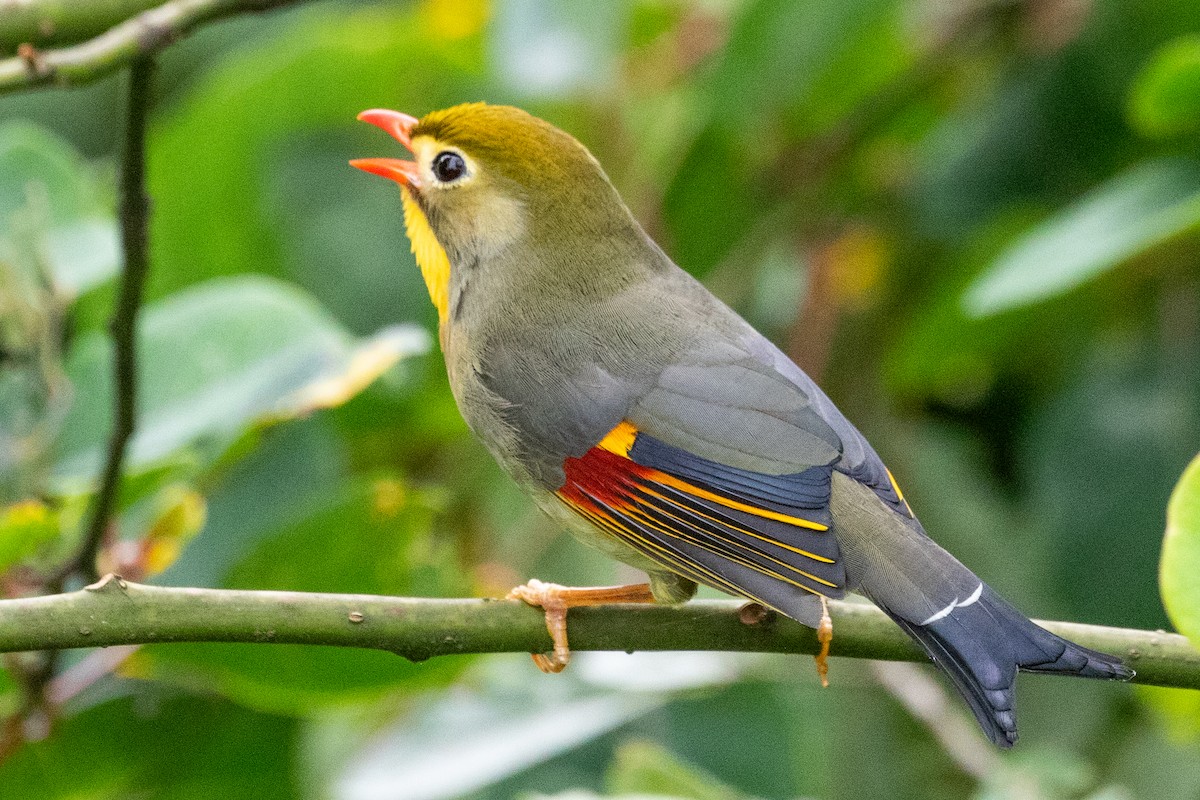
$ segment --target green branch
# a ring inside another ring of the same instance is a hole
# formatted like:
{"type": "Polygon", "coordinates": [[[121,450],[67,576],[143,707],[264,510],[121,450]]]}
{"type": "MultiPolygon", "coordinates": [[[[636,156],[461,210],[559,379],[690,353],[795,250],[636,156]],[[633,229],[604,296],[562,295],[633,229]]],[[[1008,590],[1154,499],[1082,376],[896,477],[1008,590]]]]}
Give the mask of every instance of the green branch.
{"type": "Polygon", "coordinates": [[[39,48],[72,44],[91,38],[127,19],[160,4],[164,0],[93,0],[89,2],[74,0],[0,0],[0,55],[15,55],[20,44],[28,44],[39,48]]]}
{"type": "Polygon", "coordinates": [[[0,61],[0,94],[41,86],[72,86],[91,82],[179,40],[203,23],[247,12],[263,11],[296,3],[302,0],[173,0],[160,5],[142,0],[111,0],[89,3],[54,0],[0,0],[0,52],[16,51],[17,55],[0,61]],[[41,43],[94,37],[73,46],[49,50],[40,49],[41,43]],[[117,20],[124,20],[109,28],[117,20]]]}
{"type": "MultiPolygon", "coordinates": [[[[418,662],[436,655],[500,652],[539,652],[551,648],[542,612],[519,602],[472,599],[444,600],[377,596],[155,587],[130,583],[110,575],[98,583],[73,593],[0,601],[0,652],[173,642],[247,642],[331,645],[386,650],[418,662]]],[[[570,640],[574,650],[712,650],[758,652],[816,653],[819,648],[814,631],[778,615],[739,615],[739,601],[694,601],[678,606],[612,606],[573,609],[570,613],[570,640]]],[[[1044,621],[1043,626],[1085,646],[1122,656],[1138,672],[1135,683],[1200,689],[1200,654],[1177,634],[1044,621]]],[[[832,602],[834,656],[923,662],[926,658],[884,614],[867,605],[832,602]]]]}

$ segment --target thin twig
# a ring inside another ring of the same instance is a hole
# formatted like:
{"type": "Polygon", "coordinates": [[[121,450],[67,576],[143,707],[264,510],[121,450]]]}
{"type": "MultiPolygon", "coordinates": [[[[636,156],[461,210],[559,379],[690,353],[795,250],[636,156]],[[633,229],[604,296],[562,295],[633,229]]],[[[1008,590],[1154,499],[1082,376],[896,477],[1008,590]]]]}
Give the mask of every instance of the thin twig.
{"type": "Polygon", "coordinates": [[[69,566],[90,581],[97,578],[96,558],[106,533],[117,500],[125,454],[136,425],[137,379],[136,334],[138,314],[149,266],[148,249],[149,200],[145,188],[145,132],[150,105],[154,67],[153,56],[143,56],[134,61],[130,73],[128,107],[120,186],[120,215],[124,261],[116,307],[110,326],[114,349],[114,420],[104,469],[92,507],[88,528],[77,555],[69,566]]]}
{"type": "Polygon", "coordinates": [[[247,12],[263,11],[294,4],[303,0],[173,0],[128,19],[89,40],[71,47],[42,51],[27,42],[20,45],[17,56],[0,61],[0,94],[42,86],[74,86],[90,82],[107,75],[182,38],[203,23],[247,12]]]}
{"type": "MultiPolygon", "coordinates": [[[[65,594],[0,601],[0,652],[173,642],[235,642],[327,645],[381,649],[418,661],[438,655],[496,652],[543,652],[551,647],[542,611],[515,601],[407,598],[382,596],[180,588],[140,585],[111,576],[85,589],[65,594]]],[[[704,650],[815,653],[821,648],[814,631],[775,613],[739,616],[739,601],[695,601],[675,606],[619,605],[572,609],[569,619],[572,647],[577,650],[704,650]]],[[[1135,683],[1200,689],[1200,653],[1178,634],[1042,621],[1043,626],[1082,645],[1121,656],[1138,672],[1135,683]]],[[[831,653],[835,656],[923,662],[927,657],[881,612],[868,604],[829,602],[835,633],[831,653]]]]}

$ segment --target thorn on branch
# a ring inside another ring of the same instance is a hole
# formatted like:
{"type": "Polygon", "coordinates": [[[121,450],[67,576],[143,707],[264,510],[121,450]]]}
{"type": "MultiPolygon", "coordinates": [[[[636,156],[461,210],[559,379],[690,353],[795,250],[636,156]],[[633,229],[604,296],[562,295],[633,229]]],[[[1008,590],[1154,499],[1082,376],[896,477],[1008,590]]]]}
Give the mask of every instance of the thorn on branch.
{"type": "Polygon", "coordinates": [[[49,79],[53,73],[53,67],[46,62],[42,55],[33,44],[26,42],[20,44],[17,49],[17,57],[23,62],[32,79],[39,81],[49,79]]]}
{"type": "Polygon", "coordinates": [[[112,573],[108,573],[97,581],[85,587],[85,591],[96,593],[119,591],[124,592],[128,587],[126,581],[119,575],[112,573]]]}

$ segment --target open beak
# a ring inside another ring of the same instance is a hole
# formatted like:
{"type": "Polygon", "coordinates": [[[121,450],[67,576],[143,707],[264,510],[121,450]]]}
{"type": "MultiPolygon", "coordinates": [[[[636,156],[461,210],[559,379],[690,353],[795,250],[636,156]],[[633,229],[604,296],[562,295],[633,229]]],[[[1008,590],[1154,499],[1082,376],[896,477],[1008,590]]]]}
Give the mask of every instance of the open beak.
{"type": "MultiPolygon", "coordinates": [[[[404,186],[420,189],[420,181],[416,162],[408,160],[384,158],[351,159],[350,165],[367,172],[395,181],[404,186]]],[[[357,119],[374,125],[384,130],[411,151],[411,132],[418,122],[416,118],[399,112],[383,109],[371,109],[360,113],[357,119]]]]}

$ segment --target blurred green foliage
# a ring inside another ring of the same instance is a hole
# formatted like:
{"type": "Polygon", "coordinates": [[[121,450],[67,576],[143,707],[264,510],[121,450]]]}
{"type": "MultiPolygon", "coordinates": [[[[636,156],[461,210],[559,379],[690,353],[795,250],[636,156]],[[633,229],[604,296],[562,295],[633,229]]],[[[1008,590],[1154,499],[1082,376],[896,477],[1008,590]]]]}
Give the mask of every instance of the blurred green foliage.
{"type": "MultiPolygon", "coordinates": [[[[143,321],[141,418],[106,565],[168,584],[437,595],[498,594],[529,576],[580,584],[619,580],[612,563],[564,538],[503,478],[457,417],[438,355],[423,348],[435,319],[407,245],[394,189],[349,169],[347,158],[391,154],[396,146],[353,116],[379,105],[416,114],[471,99],[515,103],[564,127],[592,148],[643,223],[674,257],[791,352],[877,445],[933,535],[1030,614],[1114,625],[1169,627],[1156,587],[1164,509],[1173,486],[1200,444],[1200,91],[1196,0],[1055,0],[948,4],[925,0],[616,0],[427,0],[408,2],[325,1],[213,25],[164,53],[149,143],[152,273],[143,321]]],[[[48,738],[27,718],[0,761],[0,796],[60,798],[499,798],[1196,797],[1200,779],[1200,708],[1193,693],[1027,678],[1022,681],[1022,744],[970,764],[948,753],[857,663],[835,663],[832,689],[820,690],[806,660],[703,655],[582,655],[563,677],[541,676],[524,657],[454,658],[415,666],[386,655],[319,648],[185,645],[146,648],[67,695],[48,738]]],[[[111,413],[107,320],[119,258],[112,200],[123,78],[85,87],[0,98],[0,567],[7,593],[26,592],[77,538],[111,413]]],[[[16,713],[29,663],[13,657],[0,672],[0,711],[16,713]]],[[[59,667],[74,679],[94,668],[97,656],[72,654],[59,667]]],[[[1194,569],[1181,560],[1173,584],[1194,592],[1194,569]]]]}
{"type": "Polygon", "coordinates": [[[1195,579],[1200,573],[1200,456],[1196,457],[1185,471],[1171,497],[1167,512],[1167,531],[1164,539],[1160,581],[1164,605],[1177,629],[1200,646],[1200,582],[1195,579]]]}

